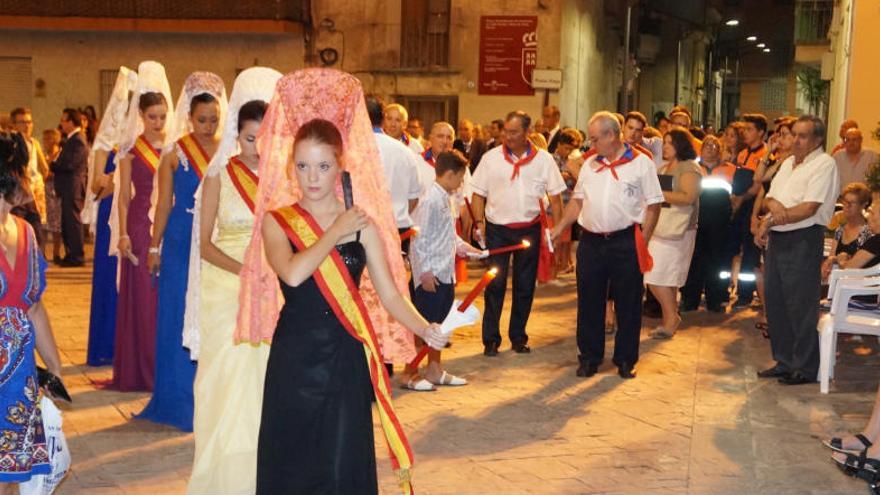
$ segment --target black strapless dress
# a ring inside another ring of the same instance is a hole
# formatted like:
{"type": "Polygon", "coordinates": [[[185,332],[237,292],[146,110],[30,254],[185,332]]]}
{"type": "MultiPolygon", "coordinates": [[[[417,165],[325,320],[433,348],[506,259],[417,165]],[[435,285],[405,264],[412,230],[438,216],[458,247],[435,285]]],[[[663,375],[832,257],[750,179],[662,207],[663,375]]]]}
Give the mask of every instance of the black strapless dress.
{"type": "MultiPolygon", "coordinates": [[[[371,404],[373,393],[363,345],[350,335],[340,323],[320,292],[314,278],[310,278],[297,288],[281,283],[285,301],[273,338],[266,374],[258,448],[257,493],[275,495],[312,494],[374,494],[378,492],[371,404]]],[[[354,241],[336,246],[358,287],[366,262],[366,253],[361,243],[354,241]]]]}

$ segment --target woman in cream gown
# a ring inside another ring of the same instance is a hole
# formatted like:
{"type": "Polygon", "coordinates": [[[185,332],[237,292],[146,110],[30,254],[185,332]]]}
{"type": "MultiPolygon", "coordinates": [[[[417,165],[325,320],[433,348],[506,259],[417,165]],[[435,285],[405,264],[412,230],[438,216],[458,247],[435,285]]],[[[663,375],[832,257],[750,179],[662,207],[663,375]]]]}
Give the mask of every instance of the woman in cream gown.
{"type": "Polygon", "coordinates": [[[189,494],[253,494],[256,481],[256,456],[264,378],[270,345],[234,342],[235,324],[238,310],[239,272],[245,251],[251,239],[254,220],[252,195],[256,193],[258,156],[255,141],[266,107],[280,73],[267,68],[253,68],[242,72],[235,84],[222,140],[197,198],[198,215],[193,226],[193,253],[200,253],[202,260],[190,274],[190,287],[197,286],[199,290],[188,293],[186,325],[184,343],[199,362],[194,384],[195,412],[194,418],[195,458],[188,490],[189,494]]]}

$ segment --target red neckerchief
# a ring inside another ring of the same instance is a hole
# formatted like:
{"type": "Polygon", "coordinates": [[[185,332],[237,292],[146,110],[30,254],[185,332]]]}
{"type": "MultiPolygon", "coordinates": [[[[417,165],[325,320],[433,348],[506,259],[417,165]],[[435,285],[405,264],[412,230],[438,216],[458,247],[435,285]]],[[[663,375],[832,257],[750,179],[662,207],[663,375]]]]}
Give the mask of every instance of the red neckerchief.
{"type": "Polygon", "coordinates": [[[597,154],[597,152],[594,148],[590,148],[582,153],[582,157],[584,161],[597,154]]]}
{"type": "Polygon", "coordinates": [[[527,165],[537,156],[537,150],[531,142],[528,142],[528,148],[525,155],[515,162],[512,157],[512,153],[506,144],[502,146],[502,152],[504,157],[507,162],[513,165],[513,172],[511,177],[511,181],[515,180],[519,175],[520,171],[520,167],[527,165]]]}
{"type": "Polygon", "coordinates": [[[435,167],[436,166],[435,159],[433,155],[432,150],[433,149],[429,148],[422,153],[422,157],[431,167],[435,167]]]}
{"type": "Polygon", "coordinates": [[[595,170],[596,173],[600,173],[606,169],[610,170],[614,179],[619,180],[618,176],[615,169],[617,167],[633,161],[640,153],[629,145],[625,144],[625,151],[621,157],[613,162],[609,163],[606,161],[605,157],[599,156],[596,157],[596,162],[600,164],[600,167],[595,170]]]}

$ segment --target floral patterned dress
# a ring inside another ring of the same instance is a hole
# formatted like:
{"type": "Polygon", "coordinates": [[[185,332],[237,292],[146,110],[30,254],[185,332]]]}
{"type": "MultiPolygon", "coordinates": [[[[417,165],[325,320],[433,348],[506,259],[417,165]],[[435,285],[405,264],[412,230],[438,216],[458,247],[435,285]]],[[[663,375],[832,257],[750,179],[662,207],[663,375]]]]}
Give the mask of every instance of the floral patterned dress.
{"type": "Polygon", "coordinates": [[[35,329],[26,312],[39,301],[45,286],[46,263],[36,246],[33,232],[23,219],[15,218],[18,234],[18,244],[15,265],[10,267],[6,256],[0,253],[0,482],[23,482],[38,474],[49,474],[51,470],[38,400],[39,393],[35,359],[35,329]]]}

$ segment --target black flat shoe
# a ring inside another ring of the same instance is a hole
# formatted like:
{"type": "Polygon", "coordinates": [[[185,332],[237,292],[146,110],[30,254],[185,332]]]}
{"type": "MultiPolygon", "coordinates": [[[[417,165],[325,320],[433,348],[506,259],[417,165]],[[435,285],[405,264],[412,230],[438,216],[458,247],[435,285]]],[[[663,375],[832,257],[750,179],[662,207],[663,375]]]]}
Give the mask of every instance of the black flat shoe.
{"type": "Polygon", "coordinates": [[[833,437],[822,442],[824,446],[834,451],[846,454],[861,453],[866,457],[867,451],[873,444],[869,439],[860,433],[853,436],[863,444],[863,450],[855,449],[844,449],[842,445],[843,439],[839,437],[833,437]]]}
{"type": "Polygon", "coordinates": [[[790,372],[778,364],[770,368],[758,372],[757,375],[760,378],[778,378],[787,377],[790,373],[790,372]]]}
{"type": "Polygon", "coordinates": [[[530,347],[526,344],[512,344],[512,349],[515,353],[520,354],[527,354],[531,352],[531,351],[530,347]]]}
{"type": "Polygon", "coordinates": [[[814,383],[817,381],[813,378],[810,378],[800,372],[795,371],[787,376],[782,377],[778,380],[780,384],[787,385],[798,385],[805,384],[814,383]]]}
{"type": "Polygon", "coordinates": [[[626,379],[632,379],[636,377],[636,373],[633,365],[626,363],[622,363],[618,368],[618,374],[621,378],[626,379]]]}
{"type": "Polygon", "coordinates": [[[485,345],[484,348],[483,355],[489,357],[493,357],[498,355],[498,344],[493,343],[491,344],[485,345]]]}
{"type": "Polygon", "coordinates": [[[598,365],[593,364],[581,363],[577,369],[576,376],[581,377],[591,377],[595,375],[598,371],[598,365]]]}

